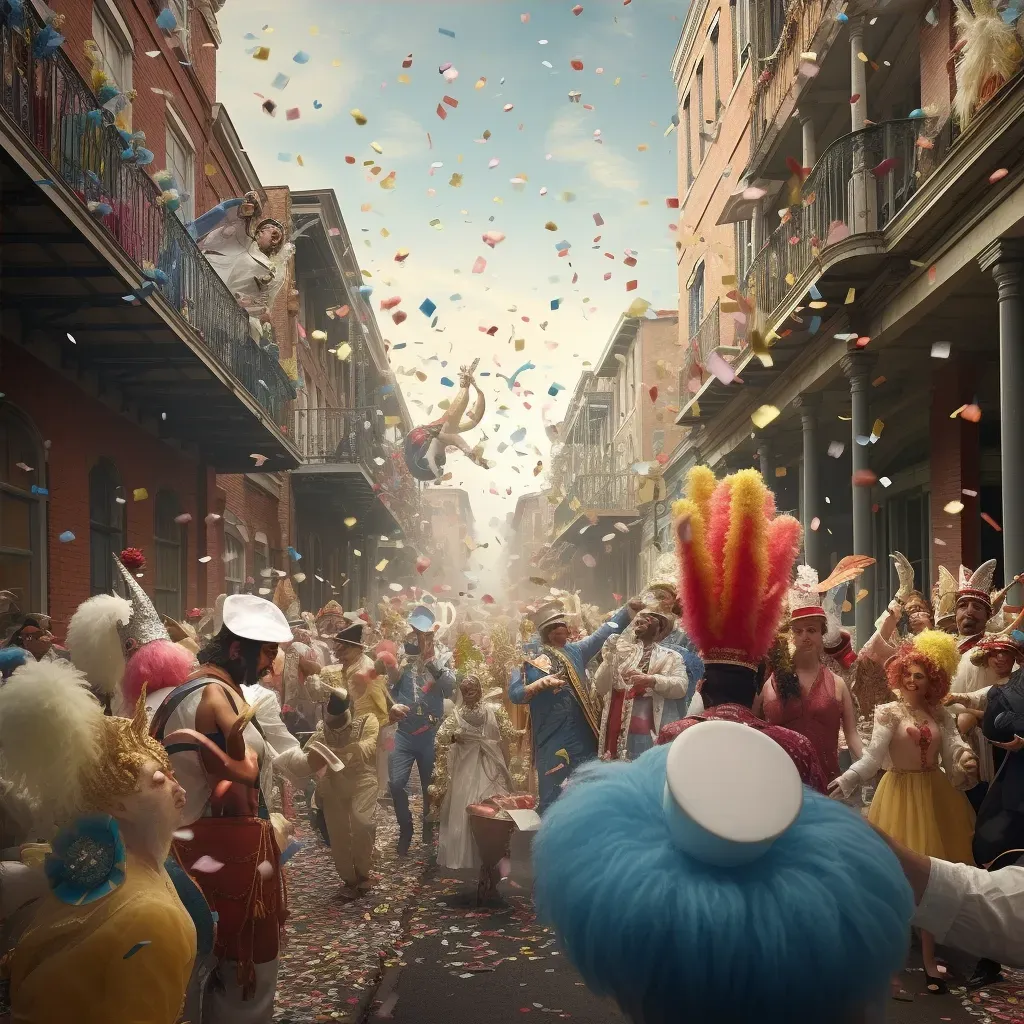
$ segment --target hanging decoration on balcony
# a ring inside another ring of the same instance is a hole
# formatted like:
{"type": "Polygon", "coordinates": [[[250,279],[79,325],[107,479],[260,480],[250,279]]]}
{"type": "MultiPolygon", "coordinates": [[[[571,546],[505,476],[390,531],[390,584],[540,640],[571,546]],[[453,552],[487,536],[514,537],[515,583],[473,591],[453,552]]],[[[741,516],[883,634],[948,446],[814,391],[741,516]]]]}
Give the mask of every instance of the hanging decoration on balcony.
{"type": "Polygon", "coordinates": [[[460,371],[459,390],[442,417],[430,424],[416,427],[405,436],[404,447],[405,462],[411,474],[418,480],[440,482],[443,477],[446,460],[446,450],[449,445],[456,447],[475,463],[487,469],[489,465],[482,456],[479,446],[472,449],[460,435],[477,426],[483,418],[486,405],[485,397],[475,382],[474,374],[479,362],[477,358],[470,367],[462,367],[460,371]],[[464,420],[463,416],[469,407],[470,389],[476,392],[473,407],[464,420]]]}
{"type": "Polygon", "coordinates": [[[36,34],[33,40],[33,54],[37,59],[44,60],[51,59],[65,42],[65,38],[60,31],[65,19],[64,15],[58,14],[47,7],[43,13],[45,24],[36,34]]]}
{"type": "Polygon", "coordinates": [[[1006,22],[992,0],[974,0],[970,8],[963,0],[954,0],[956,7],[956,23],[958,33],[956,71],[957,91],[953,101],[954,111],[962,128],[966,128],[979,108],[995,95],[1016,73],[1024,60],[1024,55],[1013,25],[1006,22]]]}
{"type": "Polygon", "coordinates": [[[134,90],[124,93],[112,79],[104,68],[103,56],[95,40],[88,39],[84,45],[85,55],[91,66],[90,79],[92,89],[100,106],[99,110],[89,112],[87,117],[97,125],[102,124],[105,111],[113,117],[114,124],[121,136],[127,150],[122,155],[122,159],[130,159],[143,165],[151,162],[154,156],[147,150],[140,150],[140,144],[146,140],[143,132],[131,134],[130,115],[130,105],[137,95],[134,90]],[[148,155],[148,159],[140,159],[140,153],[148,155]]]}

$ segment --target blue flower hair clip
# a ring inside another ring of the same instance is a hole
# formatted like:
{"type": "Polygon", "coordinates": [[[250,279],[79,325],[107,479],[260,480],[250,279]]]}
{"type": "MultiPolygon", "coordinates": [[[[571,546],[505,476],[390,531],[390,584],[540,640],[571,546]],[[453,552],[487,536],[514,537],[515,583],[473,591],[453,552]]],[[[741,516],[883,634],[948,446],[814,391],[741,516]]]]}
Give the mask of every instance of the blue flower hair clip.
{"type": "Polygon", "coordinates": [[[126,876],[126,851],[116,819],[108,815],[93,815],[78,819],[60,831],[52,845],[52,851],[45,859],[45,873],[51,889],[59,900],[70,905],[82,905],[101,899],[123,884],[126,876]]]}

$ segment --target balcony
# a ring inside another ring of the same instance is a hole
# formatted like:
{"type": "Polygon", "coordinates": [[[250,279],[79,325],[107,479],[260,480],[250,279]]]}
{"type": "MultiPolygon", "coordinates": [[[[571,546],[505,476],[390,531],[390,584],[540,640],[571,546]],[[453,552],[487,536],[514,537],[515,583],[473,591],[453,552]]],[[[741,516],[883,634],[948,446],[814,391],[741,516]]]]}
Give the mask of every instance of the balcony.
{"type": "Polygon", "coordinates": [[[252,470],[252,451],[266,456],[266,471],[292,468],[298,456],[281,429],[293,390],[276,357],[250,339],[249,320],[178,219],[157,204],[159,191],[145,170],[122,158],[124,143],[63,50],[43,62],[33,55],[32,38],[41,25],[26,3],[27,33],[0,26],[0,59],[5,73],[0,85],[0,180],[6,205],[0,233],[4,265],[0,294],[9,336],[67,374],[95,376],[102,390],[118,389],[125,405],[154,421],[160,435],[195,447],[218,472],[252,470]],[[158,270],[167,278],[151,295],[132,305],[124,300],[158,270]],[[104,203],[110,213],[89,211],[104,203]]]}
{"type": "MultiPolygon", "coordinates": [[[[825,319],[843,307],[849,286],[856,290],[871,283],[883,268],[886,228],[909,203],[923,180],[926,150],[917,146],[917,139],[926,133],[926,121],[915,119],[881,123],[844,136],[827,148],[803,184],[800,203],[789,208],[787,219],[771,234],[738,289],[751,311],[747,326],[774,340],[772,369],[763,368],[747,351],[735,366],[747,383],[761,383],[764,378],[777,375],[781,367],[807,339],[817,333],[825,319]],[[843,267],[827,298],[821,301],[821,314],[815,307],[796,309],[808,305],[808,290],[816,283],[823,288],[822,271],[840,261],[843,267]],[[791,324],[782,330],[784,320],[791,324]]],[[[714,378],[705,378],[700,391],[688,399],[677,422],[696,422],[695,402],[703,418],[718,412],[735,396],[728,386],[717,384],[714,378]]]]}
{"type": "Polygon", "coordinates": [[[303,462],[293,473],[297,493],[327,502],[334,507],[341,519],[372,520],[385,533],[400,531],[407,538],[416,537],[414,519],[419,507],[419,490],[406,469],[400,445],[388,439],[384,414],[379,408],[354,409],[324,408],[294,410],[293,439],[303,462]],[[389,517],[394,525],[388,527],[389,517]]]}
{"type": "Polygon", "coordinates": [[[715,352],[726,358],[733,358],[741,352],[741,346],[722,345],[721,328],[721,302],[717,300],[701,322],[696,332],[689,340],[687,348],[687,358],[680,372],[679,385],[679,395],[684,396],[691,393],[690,381],[699,377],[701,385],[708,378],[704,368],[710,355],[715,352]]]}
{"type": "Polygon", "coordinates": [[[632,518],[636,516],[636,476],[629,472],[596,472],[580,474],[572,483],[568,492],[554,512],[553,536],[555,543],[562,541],[579,546],[590,546],[608,531],[601,527],[601,520],[632,518]],[[571,528],[584,519],[596,524],[582,534],[571,528]]]}

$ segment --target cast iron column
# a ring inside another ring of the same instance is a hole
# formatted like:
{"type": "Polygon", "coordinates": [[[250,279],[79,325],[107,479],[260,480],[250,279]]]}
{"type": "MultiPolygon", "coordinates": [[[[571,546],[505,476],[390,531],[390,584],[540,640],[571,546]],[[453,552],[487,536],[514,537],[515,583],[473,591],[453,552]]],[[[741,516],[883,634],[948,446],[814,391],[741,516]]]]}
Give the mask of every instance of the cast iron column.
{"type": "MultiPolygon", "coordinates": [[[[858,437],[867,437],[872,433],[868,401],[870,358],[862,352],[852,352],[843,357],[842,366],[850,385],[852,422],[851,435],[852,473],[854,477],[860,471],[869,469],[869,446],[857,442],[858,437]]],[[[853,554],[872,556],[872,497],[871,486],[851,484],[853,520],[853,554]]],[[[856,641],[858,650],[873,633],[874,592],[855,604],[856,641]]],[[[872,591],[873,573],[865,573],[859,584],[872,591]]]]}
{"type": "Polygon", "coordinates": [[[817,397],[801,396],[794,403],[799,409],[801,418],[803,449],[802,475],[801,517],[804,539],[804,563],[820,571],[821,543],[819,533],[811,528],[813,519],[822,517],[819,487],[819,476],[817,430],[817,397]]]}
{"type": "Polygon", "coordinates": [[[757,450],[759,470],[767,487],[774,491],[774,461],[772,455],[772,447],[770,441],[763,439],[759,442],[757,450]]]}
{"type": "MultiPolygon", "coordinates": [[[[1024,399],[1024,288],[1021,283],[1024,272],[1024,239],[998,239],[982,252],[978,260],[983,269],[991,271],[998,287],[999,317],[1000,414],[1001,444],[1003,571],[1005,581],[1024,570],[1024,399]]],[[[1021,586],[1015,586],[1007,596],[1007,604],[1021,605],[1021,586]]]]}

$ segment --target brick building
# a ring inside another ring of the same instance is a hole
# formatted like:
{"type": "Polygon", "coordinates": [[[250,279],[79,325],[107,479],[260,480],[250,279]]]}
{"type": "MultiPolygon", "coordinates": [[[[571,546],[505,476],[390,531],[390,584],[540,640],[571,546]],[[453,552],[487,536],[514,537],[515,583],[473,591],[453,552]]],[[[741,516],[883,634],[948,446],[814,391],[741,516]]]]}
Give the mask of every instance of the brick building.
{"type": "Polygon", "coordinates": [[[729,383],[707,371],[707,350],[690,351],[687,377],[700,383],[682,407],[678,423],[694,428],[676,458],[725,470],[758,464],[785,508],[798,508],[805,527],[805,559],[825,573],[845,554],[862,552],[878,559],[859,584],[869,593],[855,605],[857,634],[864,637],[896,586],[886,555],[897,548],[909,556],[921,587],[929,586],[940,563],[951,569],[995,556],[1000,575],[1024,568],[1022,371],[1018,353],[1024,341],[1021,277],[1024,264],[1024,171],[1016,157],[1024,131],[1024,77],[1019,69],[986,103],[956,114],[958,30],[951,0],[941,0],[927,11],[899,4],[864,12],[830,0],[788,6],[780,0],[748,0],[736,21],[750,23],[750,60],[742,89],[750,94],[749,119],[711,143],[728,153],[745,135],[745,158],[731,166],[745,192],[725,214],[748,216],[754,256],[738,281],[740,344],[723,353],[741,379],[729,383]],[[748,344],[759,334],[769,348],[764,360],[748,344]]]}
{"type": "Polygon", "coordinates": [[[31,44],[42,23],[31,9],[25,30],[0,27],[0,54],[10,75],[0,98],[0,181],[5,211],[0,227],[0,374],[3,396],[0,406],[0,587],[13,589],[22,608],[50,612],[59,637],[78,602],[115,586],[111,554],[129,545],[142,548],[148,559],[141,581],[162,611],[179,617],[190,607],[209,605],[224,590],[270,589],[269,568],[305,572],[305,606],[318,606],[349,578],[357,578],[360,599],[372,596],[379,574],[342,564],[334,538],[347,514],[331,525],[331,542],[303,533],[290,471],[304,463],[338,461],[361,475],[333,488],[341,507],[358,498],[362,530],[401,538],[396,516],[415,528],[415,496],[388,444],[409,422],[401,395],[393,382],[373,315],[358,296],[359,267],[349,256],[324,265],[323,251],[348,238],[333,193],[315,193],[320,227],[297,222],[295,206],[311,202],[282,188],[263,190],[223,107],[214,102],[218,0],[58,2],[65,44],[47,60],[35,56],[31,44]],[[266,212],[294,230],[306,228],[271,318],[273,346],[254,342],[247,317],[183,227],[195,215],[246,190],[260,194],[266,212]],[[302,434],[299,410],[315,408],[323,421],[357,405],[382,410],[370,445],[360,422],[356,446],[320,451],[302,434]],[[93,92],[85,41],[94,40],[104,72],[130,99],[130,127],[144,133],[153,163],[140,167],[93,92]],[[161,205],[151,174],[166,167],[187,197],[174,214],[161,205]],[[155,25],[160,9],[170,6],[178,29],[166,33],[155,25]],[[288,549],[302,553],[314,552],[297,566],[288,549]]]}

